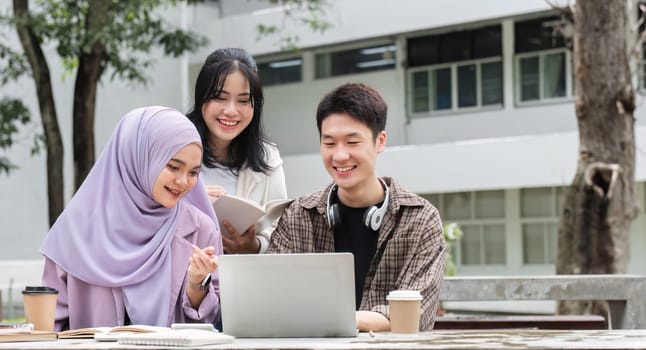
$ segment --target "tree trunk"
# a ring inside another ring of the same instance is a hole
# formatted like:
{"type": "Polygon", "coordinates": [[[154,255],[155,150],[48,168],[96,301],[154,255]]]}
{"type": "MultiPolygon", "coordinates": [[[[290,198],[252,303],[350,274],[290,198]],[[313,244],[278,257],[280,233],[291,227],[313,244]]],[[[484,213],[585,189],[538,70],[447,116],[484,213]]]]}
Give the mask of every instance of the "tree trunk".
{"type": "Polygon", "coordinates": [[[79,65],[76,77],[74,93],[73,112],[74,178],[74,190],[78,189],[94,164],[95,158],[94,124],[97,87],[102,73],[105,55],[105,47],[100,36],[95,36],[109,19],[108,1],[96,0],[90,2],[86,23],[86,31],[90,34],[87,36],[95,38],[91,45],[89,52],[82,52],[79,56],[79,65]]]}
{"type": "Polygon", "coordinates": [[[62,140],[57,118],[48,65],[37,38],[30,26],[29,17],[29,0],[13,0],[14,17],[17,19],[16,28],[22,47],[28,59],[36,86],[39,108],[46,142],[48,202],[49,226],[53,225],[58,216],[62,212],[64,205],[63,158],[64,154],[62,140]]]}
{"type": "MultiPolygon", "coordinates": [[[[628,257],[628,235],[631,222],[636,216],[637,210],[634,191],[634,164],[635,160],[634,123],[634,95],[627,55],[626,34],[626,10],[624,1],[577,0],[574,13],[575,29],[574,37],[575,105],[579,134],[579,155],[577,171],[573,182],[566,193],[559,230],[557,274],[583,274],[626,273],[628,257]]],[[[607,316],[607,304],[600,301],[559,303],[558,313],[567,314],[593,313],[607,316]]]]}

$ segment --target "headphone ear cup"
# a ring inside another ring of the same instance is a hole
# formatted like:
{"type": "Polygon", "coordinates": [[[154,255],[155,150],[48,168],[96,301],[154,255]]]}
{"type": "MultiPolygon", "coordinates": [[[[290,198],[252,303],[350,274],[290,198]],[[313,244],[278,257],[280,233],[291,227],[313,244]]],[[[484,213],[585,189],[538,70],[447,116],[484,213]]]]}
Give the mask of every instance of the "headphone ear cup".
{"type": "Polygon", "coordinates": [[[380,208],[376,206],[372,206],[368,209],[364,215],[364,225],[368,228],[374,231],[378,231],[382,224],[384,216],[386,209],[385,205],[380,208]]]}
{"type": "Polygon", "coordinates": [[[333,204],[328,207],[327,217],[329,226],[334,228],[335,227],[340,224],[341,224],[341,217],[339,213],[339,209],[337,204],[333,204]]]}
{"type": "Polygon", "coordinates": [[[372,216],[370,221],[371,229],[375,231],[378,231],[382,223],[384,214],[383,211],[378,209],[375,212],[372,216]]]}
{"type": "Polygon", "coordinates": [[[366,211],[363,218],[364,224],[365,227],[374,230],[372,231],[376,231],[379,229],[381,221],[378,214],[378,208],[375,206],[370,206],[366,211]],[[377,221],[376,223],[374,222],[377,221]]]}

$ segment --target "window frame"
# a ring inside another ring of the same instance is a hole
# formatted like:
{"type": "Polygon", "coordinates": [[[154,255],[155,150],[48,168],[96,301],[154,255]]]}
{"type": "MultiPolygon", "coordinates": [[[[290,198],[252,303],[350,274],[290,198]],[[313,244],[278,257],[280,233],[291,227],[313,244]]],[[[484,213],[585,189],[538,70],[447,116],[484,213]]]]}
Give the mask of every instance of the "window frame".
{"type": "Polygon", "coordinates": [[[399,44],[396,40],[378,40],[376,41],[367,41],[359,44],[347,45],[337,45],[324,49],[312,51],[312,77],[313,81],[318,81],[326,79],[332,79],[340,77],[381,72],[389,70],[396,70],[400,64],[399,57],[400,53],[399,44]],[[358,72],[339,74],[331,74],[324,76],[318,76],[318,59],[319,55],[326,55],[328,60],[330,60],[330,55],[337,53],[349,51],[356,51],[366,49],[371,49],[377,47],[385,47],[388,46],[394,46],[393,54],[394,66],[386,68],[358,72]]]}
{"type": "Polygon", "coordinates": [[[641,46],[641,52],[640,54],[641,58],[637,62],[637,70],[638,74],[636,74],[637,78],[637,83],[636,85],[642,93],[646,92],[646,41],[641,46]]]}
{"type": "Polygon", "coordinates": [[[523,216],[522,209],[522,205],[523,197],[522,190],[528,190],[532,188],[526,188],[520,189],[519,198],[519,213],[520,235],[521,263],[523,267],[540,266],[554,266],[557,262],[551,263],[549,258],[551,249],[550,244],[549,233],[546,229],[546,225],[556,224],[556,240],[557,246],[554,255],[556,261],[558,254],[558,232],[560,221],[560,215],[559,211],[562,210],[562,202],[565,195],[566,187],[550,186],[550,188],[551,215],[547,216],[523,216]],[[526,263],[525,240],[525,233],[523,229],[525,224],[543,224],[543,240],[544,250],[543,263],[526,263]]]}
{"type": "Polygon", "coordinates": [[[458,112],[469,112],[502,109],[504,106],[504,64],[502,56],[493,56],[491,57],[459,61],[409,68],[406,73],[407,81],[407,97],[408,113],[411,119],[421,118],[451,114],[458,112]],[[502,101],[498,104],[483,105],[482,76],[482,64],[501,63],[501,92],[502,101]],[[458,68],[463,66],[476,65],[476,106],[459,107],[458,104],[459,99],[458,94],[459,90],[458,81],[458,68]],[[438,110],[434,110],[435,96],[434,83],[432,78],[434,70],[451,68],[451,108],[438,110]],[[414,96],[413,75],[421,71],[426,71],[428,78],[428,87],[427,85],[429,110],[421,112],[414,112],[414,96]]]}
{"type": "Polygon", "coordinates": [[[263,87],[273,87],[286,85],[291,84],[299,84],[304,83],[304,57],[301,55],[296,55],[294,56],[287,56],[273,57],[260,60],[257,61],[257,65],[259,70],[259,77],[262,83],[263,87]],[[273,63],[288,61],[292,61],[293,60],[300,60],[300,75],[299,80],[293,81],[270,84],[265,83],[267,82],[262,82],[262,76],[261,65],[269,65],[273,63]]]}
{"type": "Polygon", "coordinates": [[[573,97],[573,83],[572,56],[570,50],[564,47],[558,48],[520,53],[515,54],[514,59],[514,95],[515,105],[520,107],[550,103],[571,101],[573,97]],[[549,98],[544,96],[545,79],[544,66],[544,61],[546,56],[551,55],[557,53],[565,53],[565,96],[559,97],[553,97],[549,98]],[[535,100],[521,101],[521,84],[520,63],[521,59],[529,58],[538,57],[539,61],[538,65],[539,71],[539,98],[535,100]]]}
{"type": "Polygon", "coordinates": [[[492,225],[502,225],[503,239],[506,243],[509,239],[508,235],[507,208],[503,209],[503,217],[499,218],[476,218],[477,204],[476,204],[478,193],[489,192],[500,192],[504,204],[505,190],[484,190],[482,191],[462,191],[458,192],[429,194],[424,196],[437,208],[445,222],[455,222],[463,229],[466,227],[477,227],[480,238],[480,263],[476,264],[464,264],[462,257],[462,248],[461,239],[456,240],[452,251],[455,265],[458,270],[469,269],[486,269],[509,268],[509,259],[506,245],[504,246],[503,255],[504,263],[486,263],[485,226],[492,225]],[[445,205],[445,196],[460,193],[469,193],[469,204],[470,217],[459,219],[445,218],[444,214],[447,209],[445,205]]]}

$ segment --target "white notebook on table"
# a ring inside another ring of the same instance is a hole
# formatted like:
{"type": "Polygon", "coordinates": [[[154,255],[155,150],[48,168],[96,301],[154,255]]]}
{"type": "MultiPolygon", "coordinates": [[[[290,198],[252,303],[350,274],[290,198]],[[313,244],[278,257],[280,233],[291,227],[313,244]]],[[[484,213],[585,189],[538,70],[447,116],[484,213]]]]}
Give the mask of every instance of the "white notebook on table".
{"type": "Polygon", "coordinates": [[[119,335],[117,339],[119,344],[138,345],[163,346],[198,346],[229,343],[234,341],[236,337],[221,333],[212,331],[197,329],[177,329],[160,332],[136,334],[134,333],[119,335]]]}

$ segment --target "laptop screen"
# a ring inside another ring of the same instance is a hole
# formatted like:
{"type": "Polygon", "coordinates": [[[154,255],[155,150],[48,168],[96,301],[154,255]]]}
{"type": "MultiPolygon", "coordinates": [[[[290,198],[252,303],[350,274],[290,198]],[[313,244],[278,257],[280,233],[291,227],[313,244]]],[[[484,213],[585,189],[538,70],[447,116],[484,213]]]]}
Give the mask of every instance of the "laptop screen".
{"type": "Polygon", "coordinates": [[[218,258],[223,333],[239,337],[349,337],[357,335],[355,313],[354,268],[353,256],[349,253],[314,253],[310,254],[275,254],[223,255],[218,258]]]}

